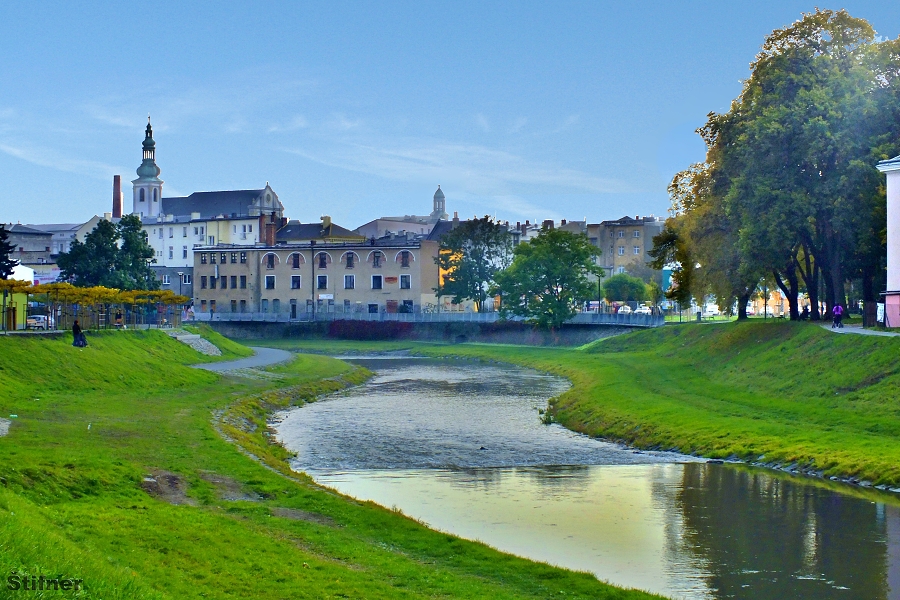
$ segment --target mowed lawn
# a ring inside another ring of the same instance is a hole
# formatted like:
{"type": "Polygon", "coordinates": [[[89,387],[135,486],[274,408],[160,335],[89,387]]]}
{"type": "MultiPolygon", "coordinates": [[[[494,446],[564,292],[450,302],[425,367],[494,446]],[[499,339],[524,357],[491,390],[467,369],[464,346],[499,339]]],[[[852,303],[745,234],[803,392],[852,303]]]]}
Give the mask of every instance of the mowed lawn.
{"type": "MultiPolygon", "coordinates": [[[[8,436],[0,437],[0,565],[4,583],[8,574],[84,579],[86,589],[79,592],[9,592],[14,597],[129,598],[548,598],[650,598],[656,596],[611,588],[588,574],[575,573],[502,554],[485,546],[433,531],[396,512],[339,496],[285,470],[285,451],[269,442],[264,422],[267,410],[314,399],[316,394],[363,381],[366,372],[325,356],[301,355],[289,364],[270,369],[266,379],[228,378],[187,366],[209,359],[157,331],[89,335],[89,348],[75,349],[69,336],[5,336],[0,339],[0,415],[12,421],[8,436]],[[176,483],[175,505],[146,491],[150,477],[176,483]],[[215,425],[261,459],[257,460],[218,433],[215,425]]],[[[227,350],[225,359],[249,352],[206,330],[205,335],[227,350]]]]}

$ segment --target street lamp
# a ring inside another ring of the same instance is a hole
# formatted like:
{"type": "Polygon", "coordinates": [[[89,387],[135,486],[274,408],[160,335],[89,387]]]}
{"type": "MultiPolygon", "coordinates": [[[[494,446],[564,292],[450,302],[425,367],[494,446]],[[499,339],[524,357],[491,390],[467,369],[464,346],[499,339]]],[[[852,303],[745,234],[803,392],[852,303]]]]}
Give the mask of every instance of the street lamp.
{"type": "MultiPolygon", "coordinates": [[[[177,273],[179,280],[179,296],[182,296],[183,273],[184,272],[177,272],[177,273]]],[[[181,321],[182,317],[183,316],[179,315],[179,326],[181,325],[181,321]]],[[[182,313],[184,313],[184,304],[182,307],[182,313]]],[[[173,322],[175,320],[174,316],[173,318],[173,322]]]]}

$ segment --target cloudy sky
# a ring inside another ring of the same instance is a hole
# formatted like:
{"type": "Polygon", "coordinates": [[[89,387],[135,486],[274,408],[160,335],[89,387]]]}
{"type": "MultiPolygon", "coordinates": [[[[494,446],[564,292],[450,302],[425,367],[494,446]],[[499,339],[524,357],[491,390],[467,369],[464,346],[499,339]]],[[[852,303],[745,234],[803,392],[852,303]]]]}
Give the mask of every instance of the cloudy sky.
{"type": "MultiPolygon", "coordinates": [[[[148,112],[152,117],[165,195],[185,195],[194,191],[259,188],[270,182],[293,218],[309,221],[328,213],[339,223],[353,228],[377,216],[430,212],[432,194],[439,183],[447,195],[447,208],[465,217],[488,214],[507,220],[556,218],[600,220],[640,214],[665,214],[668,206],[665,188],[674,173],[703,157],[703,145],[693,132],[710,111],[726,111],[766,33],[795,21],[816,3],[788,0],[752,2],[371,2],[181,2],[5,2],[0,10],[0,222],[76,222],[109,210],[113,174],[134,179],[148,112]]],[[[849,1],[841,6],[868,20],[884,38],[900,35],[900,3],[849,1]]],[[[130,208],[130,185],[126,186],[126,209],[130,208]]]]}

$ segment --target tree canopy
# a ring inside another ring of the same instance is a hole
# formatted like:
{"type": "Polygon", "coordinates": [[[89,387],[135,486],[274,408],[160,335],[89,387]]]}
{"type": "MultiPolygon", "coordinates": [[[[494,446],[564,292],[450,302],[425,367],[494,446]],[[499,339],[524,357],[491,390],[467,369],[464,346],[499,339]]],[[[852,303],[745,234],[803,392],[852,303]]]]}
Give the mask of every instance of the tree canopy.
{"type": "Polygon", "coordinates": [[[603,282],[603,294],[605,299],[609,301],[642,301],[647,299],[647,286],[642,279],[624,273],[620,273],[610,277],[603,282]]]}
{"type": "Polygon", "coordinates": [[[61,271],[60,280],[70,282],[79,287],[101,286],[126,290],[151,290],[159,288],[159,283],[149,265],[154,261],[154,252],[148,241],[146,233],[142,230],[139,217],[135,215],[126,215],[116,225],[107,220],[101,220],[94,229],[86,235],[83,243],[77,240],[72,242],[69,252],[60,254],[57,261],[61,271]]]}
{"type": "Polygon", "coordinates": [[[876,162],[898,154],[900,40],[878,41],[870,24],[843,11],[817,10],[789,26],[770,33],[751,66],[751,75],[726,114],[709,113],[706,125],[698,130],[707,147],[706,161],[677,174],[669,188],[674,214],[652,252],[657,265],[673,262],[680,266],[674,278],[677,287],[668,294],[681,300],[713,294],[724,308],[736,300],[741,311],[761,279],[771,276],[788,300],[792,319],[799,317],[798,298],[801,291],[808,293],[815,319],[820,297],[830,307],[837,302],[846,303],[844,284],[849,279],[859,280],[864,300],[875,300],[884,283],[885,196],[876,162]]]}
{"type": "Polygon", "coordinates": [[[18,260],[12,258],[12,254],[15,249],[15,245],[8,241],[9,234],[4,225],[0,223],[0,280],[6,280],[12,273],[14,267],[18,265],[18,260]]]}
{"type": "Polygon", "coordinates": [[[435,289],[438,296],[452,296],[455,304],[467,299],[474,301],[477,310],[481,310],[488,296],[488,291],[495,283],[496,274],[510,265],[512,257],[512,241],[507,229],[487,216],[463,222],[441,238],[439,253],[435,260],[441,271],[439,287],[435,289]]]}
{"type": "Polygon", "coordinates": [[[505,270],[496,275],[496,290],[502,297],[501,313],[521,316],[540,326],[555,329],[574,316],[578,304],[593,297],[596,284],[590,280],[589,275],[602,277],[603,271],[596,263],[596,258],[601,253],[585,236],[555,229],[545,229],[536,238],[515,247],[512,264],[505,270]]]}

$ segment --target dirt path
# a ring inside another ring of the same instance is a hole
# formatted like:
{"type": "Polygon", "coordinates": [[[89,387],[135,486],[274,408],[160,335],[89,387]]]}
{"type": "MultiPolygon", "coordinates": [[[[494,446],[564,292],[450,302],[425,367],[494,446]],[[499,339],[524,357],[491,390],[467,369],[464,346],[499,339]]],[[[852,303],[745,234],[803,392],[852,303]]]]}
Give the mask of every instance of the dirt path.
{"type": "Polygon", "coordinates": [[[231,361],[194,365],[195,368],[218,372],[227,372],[242,369],[264,367],[289,361],[293,355],[291,352],[278,349],[259,347],[251,347],[255,352],[254,356],[231,361]]]}

